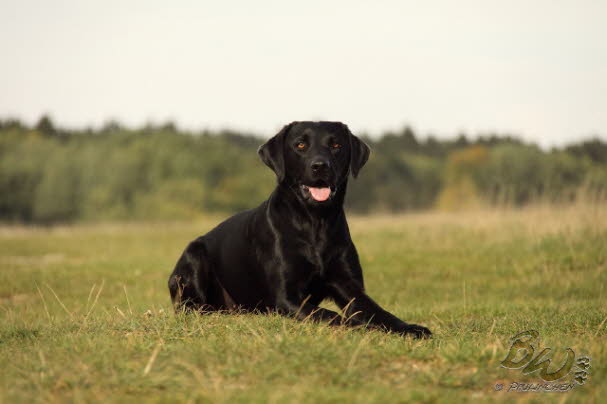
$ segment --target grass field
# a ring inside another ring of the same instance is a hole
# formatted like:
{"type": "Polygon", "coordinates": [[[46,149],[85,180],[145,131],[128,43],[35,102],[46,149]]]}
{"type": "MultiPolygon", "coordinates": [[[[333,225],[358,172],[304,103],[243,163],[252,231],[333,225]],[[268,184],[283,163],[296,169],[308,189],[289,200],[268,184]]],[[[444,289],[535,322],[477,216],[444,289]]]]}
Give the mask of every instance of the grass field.
{"type": "Polygon", "coordinates": [[[236,402],[461,402],[516,401],[599,402],[607,398],[607,209],[595,206],[576,206],[562,209],[541,207],[519,211],[483,211],[453,214],[430,213],[396,216],[351,218],[351,229],[364,267],[367,290],[378,302],[403,319],[428,326],[436,334],[432,340],[418,341],[370,330],[335,328],[267,315],[173,315],[165,282],[187,242],[212,227],[217,219],[194,223],[81,225],[49,228],[0,227],[0,402],[236,402]],[[536,374],[525,376],[519,371],[499,367],[515,334],[532,328],[540,332],[542,346],[553,348],[559,364],[567,347],[593,360],[588,382],[566,393],[529,393],[505,392],[512,381],[540,381],[536,374]],[[504,384],[504,391],[495,391],[496,382],[504,384]]]}

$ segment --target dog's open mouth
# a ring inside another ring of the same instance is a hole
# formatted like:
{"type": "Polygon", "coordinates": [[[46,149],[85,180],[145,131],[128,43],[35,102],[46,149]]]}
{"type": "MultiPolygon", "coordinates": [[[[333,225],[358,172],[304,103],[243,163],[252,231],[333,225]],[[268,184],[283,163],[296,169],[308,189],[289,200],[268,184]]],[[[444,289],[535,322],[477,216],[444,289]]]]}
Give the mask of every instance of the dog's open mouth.
{"type": "Polygon", "coordinates": [[[317,202],[324,202],[330,199],[333,195],[335,191],[335,187],[322,186],[314,187],[305,185],[301,185],[302,190],[305,196],[310,198],[317,202]]]}

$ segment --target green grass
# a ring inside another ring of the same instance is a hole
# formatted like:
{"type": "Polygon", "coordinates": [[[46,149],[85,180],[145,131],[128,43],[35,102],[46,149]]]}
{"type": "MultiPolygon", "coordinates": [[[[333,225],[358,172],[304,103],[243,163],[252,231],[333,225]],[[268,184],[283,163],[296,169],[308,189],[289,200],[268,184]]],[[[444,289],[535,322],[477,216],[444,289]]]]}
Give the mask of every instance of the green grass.
{"type": "Polygon", "coordinates": [[[197,223],[80,225],[50,228],[0,227],[0,402],[240,402],[452,402],[525,401],[598,402],[607,395],[607,296],[607,209],[583,206],[563,209],[539,208],[520,211],[482,211],[459,214],[435,213],[350,219],[353,236],[360,252],[368,293],[387,309],[406,320],[426,325],[436,333],[432,340],[418,341],[371,330],[336,328],[269,315],[173,315],[165,282],[187,242],[216,224],[216,219],[197,223]],[[538,381],[537,374],[526,378],[518,371],[499,367],[514,335],[529,328],[540,331],[542,346],[554,348],[558,361],[567,346],[592,358],[591,374],[586,384],[566,393],[519,393],[495,392],[494,384],[522,380],[538,381]]]}

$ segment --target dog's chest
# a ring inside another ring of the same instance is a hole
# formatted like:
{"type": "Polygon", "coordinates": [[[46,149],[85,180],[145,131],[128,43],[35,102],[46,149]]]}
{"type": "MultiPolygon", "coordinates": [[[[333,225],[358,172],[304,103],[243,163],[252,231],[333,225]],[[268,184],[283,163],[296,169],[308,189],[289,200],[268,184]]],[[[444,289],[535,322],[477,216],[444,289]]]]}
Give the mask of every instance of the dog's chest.
{"type": "Polygon", "coordinates": [[[320,274],[321,278],[325,274],[331,260],[340,246],[335,245],[335,236],[334,231],[335,227],[331,222],[325,221],[300,222],[296,228],[295,237],[297,241],[297,250],[306,263],[306,267],[302,269],[308,274],[316,276],[320,274]]]}
{"type": "Polygon", "coordinates": [[[324,273],[325,265],[323,260],[322,255],[318,249],[316,248],[311,247],[307,259],[312,263],[314,267],[321,275],[324,273]]]}
{"type": "Polygon", "coordinates": [[[328,238],[323,235],[318,235],[316,234],[312,237],[303,240],[302,251],[306,259],[313,267],[315,273],[324,274],[327,263],[330,250],[329,242],[328,238]]]}

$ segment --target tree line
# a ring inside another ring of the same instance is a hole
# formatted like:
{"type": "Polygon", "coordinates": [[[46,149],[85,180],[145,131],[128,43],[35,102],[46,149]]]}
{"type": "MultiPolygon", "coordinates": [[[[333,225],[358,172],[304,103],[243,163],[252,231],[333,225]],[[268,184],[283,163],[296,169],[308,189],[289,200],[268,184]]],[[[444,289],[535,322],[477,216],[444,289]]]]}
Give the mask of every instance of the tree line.
{"type": "MultiPolygon", "coordinates": [[[[211,131],[192,132],[181,130],[172,122],[133,129],[111,121],[98,129],[73,129],[57,128],[50,117],[44,116],[32,127],[14,119],[0,119],[0,222],[48,223],[87,220],[179,220],[209,214],[234,212],[256,206],[268,196],[275,184],[274,174],[258,159],[256,149],[265,139],[251,134],[228,131],[211,131]]],[[[372,147],[372,155],[358,179],[350,182],[346,209],[357,213],[406,211],[428,209],[456,210],[481,206],[521,206],[535,202],[570,203],[580,199],[607,200],[607,143],[596,137],[548,151],[513,136],[489,134],[472,137],[461,134],[449,140],[418,136],[409,126],[399,131],[386,133],[376,138],[360,135],[372,147]]]]}

